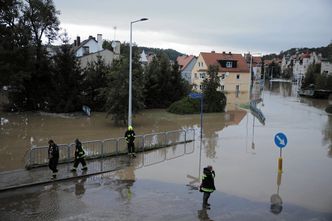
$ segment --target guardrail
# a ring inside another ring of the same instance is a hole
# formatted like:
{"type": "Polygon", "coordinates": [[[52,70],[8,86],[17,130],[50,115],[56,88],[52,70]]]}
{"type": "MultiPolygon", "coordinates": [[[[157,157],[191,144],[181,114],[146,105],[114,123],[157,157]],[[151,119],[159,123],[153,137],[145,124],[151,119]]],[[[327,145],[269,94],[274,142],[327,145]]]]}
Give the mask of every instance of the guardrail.
{"type": "MultiPolygon", "coordinates": [[[[195,140],[195,129],[188,129],[186,130],[178,130],[174,131],[162,132],[136,136],[135,143],[135,151],[140,152],[165,147],[182,143],[190,142],[195,140]]],[[[87,141],[82,142],[83,147],[86,153],[86,159],[92,159],[112,156],[124,154],[127,154],[127,144],[125,138],[121,137],[122,138],[112,138],[103,140],[99,140],[87,141]]],[[[48,165],[48,146],[42,146],[40,147],[34,147],[27,151],[25,155],[25,168],[30,169],[34,168],[48,165]]],[[[60,155],[59,159],[59,163],[65,163],[72,162],[74,159],[75,146],[74,142],[69,144],[58,144],[59,148],[60,155]]]]}

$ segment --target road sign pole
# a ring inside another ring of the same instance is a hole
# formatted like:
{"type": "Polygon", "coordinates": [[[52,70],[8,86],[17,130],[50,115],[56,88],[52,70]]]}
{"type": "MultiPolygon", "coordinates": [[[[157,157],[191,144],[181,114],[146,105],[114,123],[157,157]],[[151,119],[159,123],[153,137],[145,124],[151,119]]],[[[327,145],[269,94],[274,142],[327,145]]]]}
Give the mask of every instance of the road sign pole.
{"type": "Polygon", "coordinates": [[[282,173],[283,169],[283,165],[281,164],[283,164],[282,160],[283,162],[282,155],[282,149],[286,146],[288,141],[287,142],[287,138],[286,135],[282,133],[279,133],[275,135],[275,139],[274,140],[277,147],[279,147],[280,152],[278,160],[278,172],[281,173],[282,173]]]}
{"type": "Polygon", "coordinates": [[[280,158],[282,158],[282,148],[280,148],[280,158]]]}
{"type": "Polygon", "coordinates": [[[280,156],[278,159],[278,172],[281,173],[282,173],[282,162],[283,160],[280,156]]]}
{"type": "Polygon", "coordinates": [[[201,141],[202,141],[202,137],[203,125],[203,96],[201,96],[201,109],[200,113],[201,111],[200,116],[201,114],[200,119],[201,129],[200,134],[201,132],[200,137],[201,141]]]}

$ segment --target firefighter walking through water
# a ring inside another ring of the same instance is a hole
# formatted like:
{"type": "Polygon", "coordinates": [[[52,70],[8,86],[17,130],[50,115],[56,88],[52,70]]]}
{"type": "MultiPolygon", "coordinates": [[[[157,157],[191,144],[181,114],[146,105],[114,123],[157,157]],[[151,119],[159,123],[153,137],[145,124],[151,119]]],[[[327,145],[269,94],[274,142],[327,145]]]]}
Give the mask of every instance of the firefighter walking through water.
{"type": "Polygon", "coordinates": [[[210,195],[215,189],[214,181],[215,173],[212,167],[210,165],[203,169],[203,173],[202,182],[200,187],[200,191],[203,192],[203,209],[210,209],[210,205],[208,202],[210,195]]]}
{"type": "Polygon", "coordinates": [[[57,167],[59,159],[59,148],[56,143],[52,140],[50,140],[48,141],[49,145],[48,152],[49,163],[49,167],[52,171],[53,172],[52,177],[54,179],[56,178],[58,170],[57,167]]]}
{"type": "Polygon", "coordinates": [[[134,142],[135,138],[135,133],[132,126],[128,126],[128,130],[126,132],[124,137],[125,137],[127,143],[128,149],[128,155],[131,156],[136,157],[135,152],[135,146],[134,142]]]}
{"type": "Polygon", "coordinates": [[[77,138],[75,141],[75,158],[73,167],[71,171],[75,173],[78,166],[80,162],[81,163],[83,168],[81,169],[84,171],[88,169],[86,164],[85,157],[85,152],[82,146],[82,144],[77,138]]]}

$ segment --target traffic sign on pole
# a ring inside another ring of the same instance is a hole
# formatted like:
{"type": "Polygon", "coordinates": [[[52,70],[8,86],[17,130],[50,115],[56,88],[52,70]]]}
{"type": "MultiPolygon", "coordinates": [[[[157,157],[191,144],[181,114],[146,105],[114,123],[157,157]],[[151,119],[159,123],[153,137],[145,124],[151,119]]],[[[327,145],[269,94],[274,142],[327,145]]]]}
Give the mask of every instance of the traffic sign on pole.
{"type": "Polygon", "coordinates": [[[276,134],[274,138],[274,143],[275,141],[276,146],[280,148],[280,155],[278,159],[278,169],[279,173],[282,173],[283,169],[282,168],[283,163],[282,165],[282,149],[287,145],[288,141],[286,135],[283,133],[280,132],[276,134]]]}
{"type": "Polygon", "coordinates": [[[201,99],[203,95],[201,93],[191,92],[189,95],[190,98],[195,99],[201,99]]]}
{"type": "Polygon", "coordinates": [[[282,148],[284,148],[287,144],[288,140],[287,142],[287,138],[285,134],[280,132],[281,133],[277,133],[274,138],[274,141],[277,147],[282,148]]]}

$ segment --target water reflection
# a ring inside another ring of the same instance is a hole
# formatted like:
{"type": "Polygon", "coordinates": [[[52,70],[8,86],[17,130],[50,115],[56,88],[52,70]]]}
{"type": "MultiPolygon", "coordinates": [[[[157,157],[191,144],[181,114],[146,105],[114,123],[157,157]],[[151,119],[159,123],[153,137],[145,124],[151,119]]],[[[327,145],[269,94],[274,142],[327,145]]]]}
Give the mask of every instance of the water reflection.
{"type": "Polygon", "coordinates": [[[270,81],[269,84],[269,90],[271,94],[279,94],[283,96],[283,97],[296,96],[297,94],[297,87],[296,85],[292,85],[292,83],[286,82],[274,82],[270,81]]]}
{"type": "Polygon", "coordinates": [[[277,192],[271,195],[270,200],[271,203],[270,210],[272,213],[277,215],[277,214],[281,213],[281,212],[283,208],[283,203],[282,199],[279,194],[280,185],[281,185],[282,172],[278,171],[277,176],[277,192]]]}
{"type": "Polygon", "coordinates": [[[237,110],[239,105],[243,104],[247,104],[249,102],[250,98],[249,93],[247,92],[245,93],[238,93],[240,94],[232,93],[228,93],[226,94],[227,98],[226,112],[233,111],[233,110],[237,110]]]}
{"type": "Polygon", "coordinates": [[[75,185],[75,195],[79,198],[81,198],[84,194],[86,190],[85,187],[85,182],[87,181],[87,177],[85,176],[84,175],[88,172],[84,171],[83,171],[82,175],[84,176],[76,180],[75,185]]]}
{"type": "Polygon", "coordinates": [[[203,210],[198,210],[197,212],[197,216],[200,221],[214,221],[211,219],[210,218],[206,209],[201,209],[203,210]]]}
{"type": "Polygon", "coordinates": [[[205,117],[205,121],[207,121],[206,126],[203,131],[204,137],[208,137],[210,139],[204,139],[203,141],[203,145],[206,157],[211,159],[215,159],[216,157],[216,153],[217,153],[216,149],[221,148],[222,148],[223,144],[222,143],[222,139],[220,139],[222,130],[227,127],[230,126],[237,125],[240,123],[247,113],[246,111],[239,109],[237,110],[232,110],[222,114],[210,114],[205,117]]]}
{"type": "Polygon", "coordinates": [[[323,132],[323,144],[328,146],[328,150],[327,155],[332,158],[332,116],[330,115],[329,115],[326,123],[324,128],[323,129],[322,134],[323,132]]]}
{"type": "Polygon", "coordinates": [[[128,203],[131,201],[132,195],[132,188],[136,180],[135,174],[135,170],[137,165],[138,164],[134,162],[136,161],[130,161],[128,167],[127,167],[124,169],[116,171],[115,174],[119,180],[118,184],[115,190],[118,192],[121,198],[124,202],[128,203]]]}

